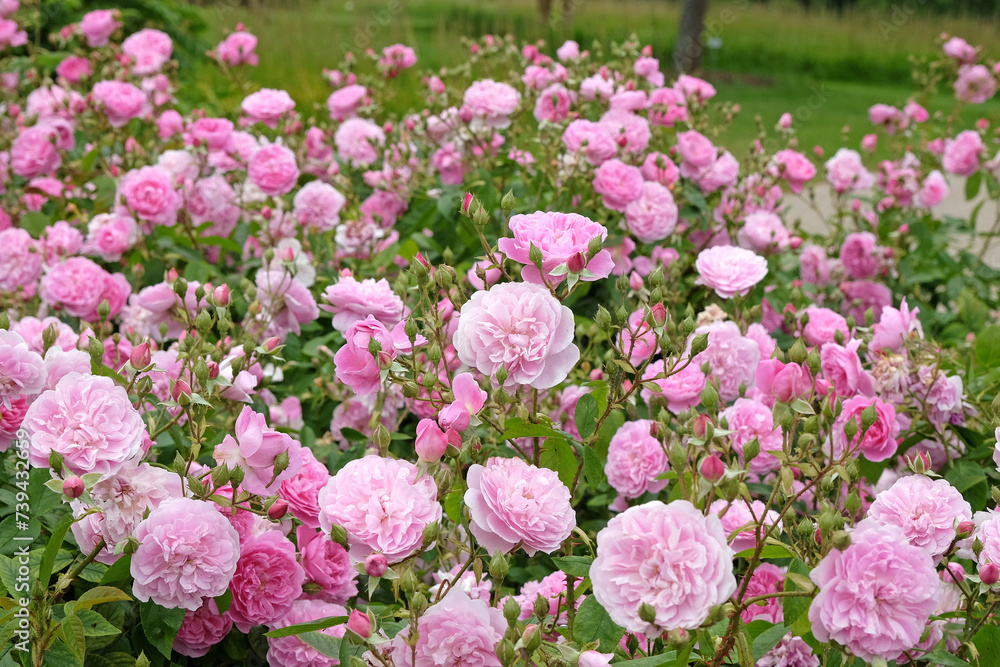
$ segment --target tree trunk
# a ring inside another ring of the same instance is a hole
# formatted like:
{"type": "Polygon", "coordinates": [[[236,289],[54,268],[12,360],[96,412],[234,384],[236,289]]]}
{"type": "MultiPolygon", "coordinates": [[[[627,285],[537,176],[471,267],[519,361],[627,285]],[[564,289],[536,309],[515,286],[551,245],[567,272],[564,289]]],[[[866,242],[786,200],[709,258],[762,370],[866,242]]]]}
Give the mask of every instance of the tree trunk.
{"type": "Polygon", "coordinates": [[[673,55],[674,66],[678,73],[692,73],[699,69],[703,52],[702,37],[709,0],[683,0],[678,38],[673,55]]]}
{"type": "Polygon", "coordinates": [[[539,13],[541,17],[546,23],[550,20],[551,14],[551,8],[552,4],[551,0],[538,0],[538,7],[539,13]]]}

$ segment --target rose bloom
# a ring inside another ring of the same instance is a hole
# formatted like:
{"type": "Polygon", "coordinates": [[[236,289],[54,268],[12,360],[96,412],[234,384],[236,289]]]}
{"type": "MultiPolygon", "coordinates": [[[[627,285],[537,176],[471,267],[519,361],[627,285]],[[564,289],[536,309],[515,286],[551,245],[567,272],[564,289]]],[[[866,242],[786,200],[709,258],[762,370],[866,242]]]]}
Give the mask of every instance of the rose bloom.
{"type": "Polygon", "coordinates": [[[467,479],[468,487],[464,499],[471,512],[470,528],[478,543],[490,553],[508,553],[519,544],[530,557],[538,551],[550,553],[558,549],[576,526],[576,517],[570,502],[570,492],[553,471],[528,464],[520,459],[494,458],[488,460],[486,466],[475,464],[469,468],[467,479]]]}
{"type": "Polygon", "coordinates": [[[851,545],[842,551],[832,549],[809,576],[820,589],[808,610],[814,636],[821,642],[834,641],[846,647],[855,655],[868,662],[878,658],[893,660],[917,644],[937,603],[939,581],[930,555],[924,550],[910,544],[898,528],[864,521],[851,533],[851,545]]]}
{"type": "Polygon", "coordinates": [[[858,280],[841,283],[840,288],[844,296],[844,300],[841,307],[842,311],[854,318],[856,322],[866,322],[866,311],[871,310],[875,321],[879,319],[883,308],[890,305],[893,299],[892,293],[888,286],[882,283],[864,280],[858,280]]]}
{"type": "Polygon", "coordinates": [[[769,405],[773,405],[774,400],[784,403],[790,403],[799,398],[807,399],[813,388],[813,382],[808,368],[804,364],[784,363],[776,359],[766,358],[759,362],[756,371],[756,387],[763,394],[762,399],[769,405]]]}
{"type": "Polygon", "coordinates": [[[890,488],[878,494],[868,511],[868,518],[881,525],[893,525],[900,529],[910,544],[926,551],[930,556],[937,558],[943,555],[956,537],[956,526],[962,521],[972,519],[971,506],[951,484],[943,479],[932,479],[923,475],[914,475],[899,478],[890,488]]]}
{"type": "Polygon", "coordinates": [[[248,632],[252,626],[273,623],[287,614],[295,600],[301,595],[305,574],[303,569],[296,560],[295,546],[280,531],[270,530],[256,537],[243,541],[240,546],[240,556],[229,587],[232,594],[232,601],[227,614],[241,632],[248,632]]]}
{"type": "Polygon", "coordinates": [[[234,426],[235,438],[229,434],[213,449],[213,458],[221,465],[226,465],[230,470],[240,466],[244,473],[244,478],[240,485],[242,489],[261,496],[273,495],[284,481],[295,475],[302,466],[301,444],[290,436],[268,427],[264,415],[258,414],[249,406],[244,406],[234,426]],[[288,458],[288,466],[276,476],[274,469],[277,458],[286,453],[288,458]]]}
{"type": "Polygon", "coordinates": [[[623,327],[617,337],[618,346],[633,365],[638,366],[644,361],[649,358],[659,350],[655,333],[649,323],[645,321],[645,309],[635,311],[628,317],[626,326],[623,327]]]}
{"type": "Polygon", "coordinates": [[[296,103],[287,92],[282,90],[264,88],[249,95],[241,102],[241,109],[253,123],[261,122],[272,128],[276,128],[280,119],[294,109],[296,103]]]}
{"type": "Polygon", "coordinates": [[[332,324],[335,329],[344,333],[355,323],[371,315],[387,328],[394,327],[403,319],[404,303],[393,291],[388,281],[384,278],[377,280],[370,278],[359,281],[351,276],[344,276],[336,283],[327,287],[322,297],[331,305],[319,305],[320,309],[333,314],[332,324]]]}
{"type": "Polygon", "coordinates": [[[605,470],[609,484],[624,498],[636,498],[647,492],[657,493],[667,487],[667,481],[656,479],[668,469],[668,461],[662,444],[650,434],[650,428],[655,423],[651,420],[639,420],[624,424],[615,434],[610,441],[605,470]]]}
{"type": "Polygon", "coordinates": [[[580,351],[573,341],[575,324],[572,312],[553,297],[546,288],[529,283],[501,283],[485,291],[479,290],[463,305],[454,337],[454,346],[461,362],[494,379],[502,365],[508,373],[506,386],[527,385],[537,389],[548,389],[564,381],[579,359],[580,351]]]}
{"type": "Polygon", "coordinates": [[[939,170],[933,170],[928,174],[923,183],[920,190],[917,194],[917,201],[920,206],[927,208],[932,208],[938,205],[947,197],[949,190],[947,182],[939,170]]]}
{"type": "Polygon", "coordinates": [[[220,643],[232,628],[233,623],[227,615],[220,614],[217,604],[214,599],[208,598],[196,611],[186,611],[184,619],[174,641],[173,649],[182,655],[193,658],[202,657],[214,646],[220,643]]]}
{"type": "Polygon", "coordinates": [[[732,246],[716,246],[700,252],[695,263],[699,276],[697,283],[714,289],[717,295],[723,298],[731,298],[736,295],[746,296],[768,273],[767,260],[752,251],[732,246]]]}
{"type": "Polygon", "coordinates": [[[781,176],[786,179],[792,192],[800,193],[804,184],[815,176],[816,170],[811,161],[799,152],[785,149],[777,152],[774,157],[774,162],[781,176]]]}
{"type": "Polygon", "coordinates": [[[821,366],[824,377],[832,386],[835,394],[844,398],[862,394],[866,396],[873,396],[875,392],[873,377],[864,369],[857,351],[862,343],[859,339],[852,339],[843,346],[835,343],[824,343],[821,349],[821,366]]]}
{"type": "Polygon", "coordinates": [[[949,39],[943,44],[942,48],[945,55],[964,63],[974,62],[977,56],[977,49],[965,40],[956,36],[949,39]]]}
{"type": "Polygon", "coordinates": [[[0,292],[12,292],[22,288],[33,293],[35,285],[42,272],[42,249],[38,242],[34,240],[28,232],[20,228],[9,228],[0,231],[0,246],[5,250],[0,256],[0,292]]]}
{"type": "Polygon", "coordinates": [[[138,525],[134,535],[139,545],[131,560],[130,571],[134,581],[132,590],[136,598],[144,602],[150,600],[166,608],[182,607],[190,611],[199,610],[205,598],[216,598],[228,589],[240,556],[239,534],[213,503],[180,497],[163,503],[138,525]]]}
{"type": "Polygon", "coordinates": [[[679,170],[672,160],[667,155],[654,151],[648,154],[640,168],[643,177],[648,181],[654,181],[664,186],[669,187],[679,179],[679,170]]]}
{"type": "Polygon", "coordinates": [[[765,253],[771,251],[782,251],[788,248],[790,239],[789,233],[778,215],[767,212],[755,212],[746,216],[738,233],[737,239],[740,246],[758,253],[765,253]]]}
{"type": "Polygon", "coordinates": [[[109,318],[113,318],[123,309],[132,288],[123,274],[109,274],[91,260],[83,257],[72,257],[52,267],[41,280],[41,297],[46,303],[63,308],[69,314],[88,322],[96,322],[100,319],[97,307],[106,300],[109,306],[109,318]]]}
{"type": "Polygon", "coordinates": [[[317,460],[310,449],[303,447],[301,451],[302,465],[298,472],[283,481],[278,491],[279,497],[287,502],[292,515],[309,528],[318,528],[320,511],[318,499],[320,490],[327,484],[331,477],[325,465],[317,460]]]}
{"type": "Polygon", "coordinates": [[[656,181],[648,180],[642,184],[639,197],[628,203],[624,210],[627,229],[639,240],[646,243],[655,243],[669,237],[675,229],[678,217],[678,209],[669,188],[656,181]]]}
{"type": "Polygon", "coordinates": [[[739,388],[741,384],[750,390],[755,384],[757,366],[760,360],[760,346],[755,340],[742,335],[738,325],[730,321],[724,321],[697,328],[695,335],[708,332],[708,347],[694,358],[694,364],[708,363],[712,374],[719,382],[719,395],[723,402],[734,401],[740,394],[739,388]]]}
{"type": "Polygon", "coordinates": [[[157,73],[169,59],[173,49],[172,41],[166,33],[155,29],[143,29],[131,35],[122,42],[122,51],[132,59],[132,73],[139,76],[146,76],[157,73]]]}
{"type": "Polygon", "coordinates": [[[9,406],[11,401],[20,396],[32,396],[41,392],[45,386],[47,373],[43,359],[37,352],[31,349],[21,335],[12,331],[0,330],[0,405],[9,406]]]}
{"type": "Polygon", "coordinates": [[[217,45],[215,52],[219,61],[230,67],[234,67],[244,64],[256,67],[260,61],[255,51],[258,41],[256,36],[244,31],[237,31],[229,35],[217,45]]]}
{"type": "Polygon", "coordinates": [[[95,100],[99,103],[112,127],[122,127],[132,119],[140,116],[149,109],[146,96],[140,89],[131,84],[120,81],[109,80],[99,82],[94,85],[92,94],[95,100]]]}
{"type": "Polygon", "coordinates": [[[873,328],[873,337],[870,347],[874,350],[886,350],[899,353],[903,351],[905,342],[911,339],[923,339],[923,332],[921,323],[917,316],[919,308],[910,309],[904,297],[898,310],[888,305],[882,309],[880,318],[873,328]]]}
{"type": "Polygon", "coordinates": [[[761,536],[767,527],[777,525],[777,530],[771,534],[776,536],[781,530],[781,523],[778,513],[774,510],[765,511],[765,504],[757,499],[751,503],[739,498],[732,503],[720,499],[713,502],[709,509],[711,513],[719,516],[724,533],[731,539],[731,546],[734,552],[738,553],[750,549],[754,549],[757,543],[757,526],[761,526],[761,536]]]}
{"type": "Polygon", "coordinates": [[[508,84],[495,81],[488,79],[473,82],[463,95],[463,108],[468,109],[474,118],[480,120],[488,126],[498,129],[506,128],[510,123],[508,116],[517,109],[521,101],[521,95],[517,90],[508,84]]]}
{"type": "Polygon", "coordinates": [[[835,155],[825,162],[828,182],[832,185],[838,194],[853,190],[865,189],[874,185],[874,176],[866,170],[862,162],[860,154],[853,150],[845,148],[840,148],[835,155]]]}
{"type": "Polygon", "coordinates": [[[759,454],[750,462],[750,469],[754,472],[762,473],[779,468],[781,462],[770,452],[783,451],[783,433],[780,426],[775,427],[771,408],[758,401],[745,398],[737,398],[734,404],[721,413],[720,417],[728,421],[728,430],[732,431],[730,441],[742,460],[744,447],[751,440],[756,438],[760,446],[759,454]]]}
{"type": "Polygon", "coordinates": [[[399,632],[390,645],[393,659],[397,667],[423,667],[431,665],[447,665],[451,667],[501,667],[494,648],[503,638],[507,623],[501,610],[490,606],[486,600],[472,598],[458,587],[453,587],[440,601],[430,606],[417,622],[418,639],[415,652],[404,642],[410,633],[409,629],[399,632]]]}
{"type": "Polygon", "coordinates": [[[590,241],[595,238],[607,239],[607,228],[579,214],[538,211],[532,214],[516,214],[509,219],[509,228],[513,238],[505,237],[498,240],[498,249],[512,260],[523,264],[521,275],[526,282],[542,285],[547,284],[558,284],[570,273],[578,273],[582,281],[593,281],[603,279],[610,275],[613,264],[610,252],[603,249],[588,260],[588,249],[590,241]],[[529,257],[532,244],[540,251],[542,256],[542,274],[529,257]]]}
{"type": "Polygon", "coordinates": [[[356,115],[358,110],[365,104],[365,100],[368,95],[367,87],[357,84],[350,84],[331,93],[327,100],[328,111],[331,119],[341,122],[356,115]]]}
{"type": "Polygon", "coordinates": [[[686,178],[696,179],[714,163],[718,154],[718,150],[707,137],[694,130],[677,133],[677,147],[682,159],[680,170],[680,175],[686,178]]]}
{"type": "Polygon", "coordinates": [[[674,360],[656,360],[648,366],[642,377],[644,385],[640,392],[641,396],[648,404],[658,398],[664,400],[669,411],[676,415],[698,405],[701,401],[700,395],[706,384],[706,377],[697,363],[689,363],[683,359],[676,363],[677,371],[670,371],[674,366],[674,360]],[[660,387],[660,392],[654,392],[645,386],[646,381],[651,381],[660,387]],[[667,373],[672,373],[666,377],[660,377],[667,373]]]}
{"type": "Polygon", "coordinates": [[[138,228],[135,220],[126,215],[108,213],[95,215],[88,224],[88,234],[83,249],[85,253],[98,255],[107,262],[112,262],[120,260],[123,254],[131,248],[138,240],[138,228]]]}
{"type": "Polygon", "coordinates": [[[624,212],[630,203],[640,198],[644,181],[641,171],[638,167],[626,164],[617,159],[611,159],[602,163],[595,172],[593,182],[594,190],[602,196],[602,200],[605,207],[618,212],[624,212]]]}
{"type": "Polygon", "coordinates": [[[267,325],[263,333],[264,337],[276,336],[283,340],[290,333],[301,334],[301,325],[314,321],[319,315],[318,307],[309,289],[302,283],[285,270],[259,270],[255,277],[258,299],[264,307],[257,320],[267,321],[267,325]]]}
{"type": "Polygon", "coordinates": [[[614,156],[617,151],[617,145],[614,138],[606,127],[598,123],[584,119],[579,119],[571,121],[562,134],[562,140],[568,152],[572,154],[584,151],[587,159],[592,165],[599,165],[614,156]]]}
{"type": "Polygon", "coordinates": [[[613,109],[604,114],[600,120],[600,124],[608,129],[609,134],[627,151],[636,154],[641,153],[647,149],[651,136],[650,124],[645,118],[624,109],[613,109]]]}
{"type": "Polygon", "coordinates": [[[155,509],[165,502],[184,496],[180,477],[174,472],[145,463],[138,463],[136,459],[131,459],[114,473],[105,475],[91,488],[91,496],[95,505],[102,510],[101,532],[106,542],[113,551],[118,545],[127,540],[147,512],[155,509]]]}
{"type": "Polygon", "coordinates": [[[966,103],[979,104],[984,103],[995,95],[997,90],[997,84],[993,74],[985,65],[978,64],[974,65],[965,65],[959,68],[958,77],[953,86],[957,99],[966,103]]]}
{"type": "Polygon", "coordinates": [[[359,166],[367,166],[375,162],[378,157],[378,152],[375,146],[382,146],[386,139],[385,134],[380,127],[368,119],[350,118],[340,124],[334,135],[334,142],[341,160],[359,166]]]}
{"type": "Polygon", "coordinates": [[[247,171],[248,178],[266,195],[278,196],[289,193],[296,184],[299,176],[299,172],[294,153],[284,145],[272,144],[258,150],[250,160],[247,171]]]}
{"type": "MultiPolygon", "coordinates": [[[[267,655],[268,664],[284,667],[326,667],[336,662],[306,643],[298,635],[291,635],[286,637],[266,639],[269,647],[267,655]]],[[[269,625],[270,629],[278,629],[293,625],[347,615],[347,610],[340,605],[317,600],[301,599],[294,602],[289,611],[280,618],[269,625]]],[[[316,631],[330,637],[341,638],[346,634],[346,623],[316,631]]]]}
{"type": "MultiPolygon", "coordinates": [[[[56,318],[51,316],[39,319],[28,315],[15,322],[11,322],[10,331],[21,336],[32,351],[42,354],[44,349],[43,333],[47,329],[52,326],[57,333],[53,345],[67,351],[76,350],[80,337],[73,328],[56,318]]],[[[0,245],[4,240],[0,234],[0,245]]]]}
{"type": "Polygon", "coordinates": [[[357,321],[350,325],[345,333],[346,343],[338,349],[334,357],[335,369],[335,378],[348,386],[359,396],[367,396],[378,392],[382,383],[380,361],[390,361],[396,357],[394,342],[388,329],[370,314],[366,319],[357,321]],[[369,350],[369,342],[373,339],[382,347],[376,358],[369,350]]]}
{"type": "Polygon", "coordinates": [[[125,204],[138,218],[155,224],[172,226],[176,223],[177,213],[182,204],[182,196],[174,189],[172,176],[160,166],[147,166],[127,172],[119,184],[118,194],[125,204]]]}
{"type": "Polygon", "coordinates": [[[659,126],[674,127],[675,123],[687,120],[686,98],[683,94],[672,88],[665,88],[661,87],[652,91],[649,96],[649,118],[652,123],[659,126]]]}
{"type": "Polygon", "coordinates": [[[705,516],[686,500],[666,504],[654,501],[629,509],[613,518],[597,535],[598,552],[590,570],[594,596],[615,622],[629,631],[655,636],[674,629],[695,629],[703,623],[714,606],[724,603],[737,589],[732,562],[733,555],[718,517],[714,515],[705,516]],[[642,621],[638,612],[643,603],[651,605],[655,611],[654,622],[642,621]]]}
{"type": "Polygon", "coordinates": [[[978,170],[980,156],[985,152],[985,146],[979,134],[972,130],[967,130],[960,133],[953,139],[947,139],[945,143],[945,150],[942,159],[942,166],[946,172],[957,175],[966,177],[970,176],[978,170]]]}
{"type": "Polygon", "coordinates": [[[117,17],[118,10],[94,10],[84,15],[80,22],[79,27],[87,42],[88,46],[95,48],[108,45],[110,36],[122,25],[117,17]]]}
{"type": "Polygon", "coordinates": [[[835,332],[840,331],[845,338],[849,338],[850,332],[845,318],[832,310],[815,306],[808,306],[804,312],[808,317],[808,323],[803,327],[802,334],[807,344],[813,346],[818,346],[835,341],[835,332]]]}
{"type": "Polygon", "coordinates": [[[857,232],[848,235],[843,244],[840,251],[840,260],[848,276],[859,279],[869,278],[875,274],[879,267],[879,256],[882,250],[877,245],[877,237],[870,232],[857,232]]]}
{"type": "Polygon", "coordinates": [[[846,450],[854,455],[861,452],[869,461],[879,462],[887,459],[896,453],[897,447],[896,441],[900,428],[896,418],[896,411],[894,407],[878,398],[858,396],[844,402],[842,411],[834,424],[832,436],[833,456],[838,459],[846,450]],[[862,412],[873,404],[876,408],[876,420],[868,429],[863,438],[862,412]],[[844,429],[847,422],[853,418],[856,422],[859,429],[849,444],[844,429]]]}
{"type": "Polygon", "coordinates": [[[231,150],[233,146],[232,139],[234,127],[232,121],[224,118],[217,118],[207,117],[196,120],[191,127],[191,137],[198,140],[211,151],[231,150]]]}
{"type": "Polygon", "coordinates": [[[553,84],[540,92],[533,114],[536,120],[557,123],[569,117],[570,107],[575,98],[575,93],[568,90],[561,84],[553,84]]]}
{"type": "Polygon", "coordinates": [[[55,452],[62,456],[65,468],[77,476],[92,473],[106,474],[115,472],[128,460],[142,451],[142,438],[145,426],[139,414],[132,405],[124,388],[117,385],[109,378],[101,376],[83,376],[77,373],[70,373],[61,379],[54,390],[45,391],[29,407],[23,423],[30,435],[29,454],[32,466],[48,468],[50,453],[55,452]]]}
{"type": "Polygon", "coordinates": [[[418,470],[412,463],[370,455],[346,464],[319,493],[320,512],[319,521],[325,533],[329,534],[333,524],[342,526],[347,532],[350,553],[353,560],[359,561],[373,552],[382,553],[391,564],[405,559],[422,545],[424,528],[442,518],[442,507],[437,501],[437,488],[432,478],[426,475],[418,476],[418,470]]]}
{"type": "Polygon", "coordinates": [[[60,62],[56,69],[57,75],[65,80],[70,84],[77,84],[83,79],[89,77],[93,71],[90,61],[88,59],[78,56],[68,56],[60,62]]]}
{"type": "Polygon", "coordinates": [[[299,526],[296,535],[301,564],[305,572],[306,580],[320,587],[320,592],[307,596],[314,597],[341,604],[358,594],[356,582],[357,573],[345,548],[333,541],[325,534],[305,526],[299,526]]]}
{"type": "MultiPolygon", "coordinates": [[[[750,577],[743,600],[782,591],[786,573],[779,567],[773,564],[764,562],[759,564],[750,577]]],[[[752,604],[741,613],[741,618],[746,625],[755,619],[767,621],[771,623],[781,623],[783,619],[782,597],[773,597],[765,600],[763,604],[757,603],[752,604]]]]}
{"type": "Polygon", "coordinates": [[[31,179],[53,173],[61,164],[61,158],[56,144],[58,140],[58,133],[52,125],[43,122],[20,131],[10,148],[10,165],[14,173],[26,179],[31,179]]]}

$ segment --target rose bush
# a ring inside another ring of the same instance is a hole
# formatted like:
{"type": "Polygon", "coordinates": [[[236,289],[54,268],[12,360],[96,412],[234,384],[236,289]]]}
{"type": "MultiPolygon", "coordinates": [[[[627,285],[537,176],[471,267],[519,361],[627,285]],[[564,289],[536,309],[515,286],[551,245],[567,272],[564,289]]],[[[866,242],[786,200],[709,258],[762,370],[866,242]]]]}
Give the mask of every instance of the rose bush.
{"type": "MultiPolygon", "coordinates": [[[[670,84],[650,50],[630,41],[603,53],[568,42],[556,50],[491,35],[470,43],[467,63],[420,79],[414,50],[397,44],[324,72],[333,88],[324,117],[308,117],[286,91],[246,87],[258,39],[241,27],[210,52],[234,91],[206,109],[176,74],[171,36],[152,28],[124,31],[117,10],[93,11],[51,37],[58,52],[23,43],[19,4],[5,1],[0,86],[0,442],[5,468],[0,544],[2,665],[500,666],[703,665],[987,665],[996,651],[1000,525],[996,435],[1000,381],[999,273],[983,261],[989,239],[939,207],[960,176],[968,198],[1000,199],[994,118],[965,127],[910,100],[869,110],[880,133],[817,162],[801,150],[790,113],[746,151],[716,145],[737,110],[703,80],[685,75],[670,84]],[[830,189],[834,208],[824,234],[811,233],[790,216],[788,202],[815,187],[830,189]],[[390,91],[403,85],[427,87],[422,109],[396,109],[390,91]]],[[[958,103],[979,105],[994,95],[1000,70],[977,49],[953,38],[920,80],[951,85],[958,103]]]]}

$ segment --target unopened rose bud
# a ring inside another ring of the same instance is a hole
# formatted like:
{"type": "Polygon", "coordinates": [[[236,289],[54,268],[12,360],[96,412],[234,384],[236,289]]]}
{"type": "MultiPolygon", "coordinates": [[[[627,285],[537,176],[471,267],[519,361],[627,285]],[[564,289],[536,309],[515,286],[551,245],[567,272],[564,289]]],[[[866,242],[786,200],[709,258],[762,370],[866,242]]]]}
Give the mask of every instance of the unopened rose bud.
{"type": "Polygon", "coordinates": [[[644,285],[643,277],[634,271],[629,274],[629,285],[630,289],[634,291],[638,291],[642,289],[644,285]]]}
{"type": "Polygon", "coordinates": [[[702,462],[700,468],[701,477],[712,484],[717,483],[725,475],[725,466],[719,457],[713,455],[705,458],[702,462]]]}
{"type": "Polygon", "coordinates": [[[273,520],[279,520],[284,517],[288,510],[288,503],[284,500],[279,498],[268,508],[267,513],[269,518],[273,520]]]}
{"type": "Polygon", "coordinates": [[[583,253],[577,252],[568,259],[567,266],[570,273],[581,273],[586,267],[587,263],[586,258],[583,253]]]}
{"type": "Polygon", "coordinates": [[[366,639],[371,635],[372,623],[368,615],[354,608],[349,617],[347,623],[347,628],[364,639],[366,639]]]}
{"type": "Polygon", "coordinates": [[[956,529],[958,539],[964,539],[971,535],[975,528],[975,522],[968,520],[959,523],[956,529]]]}
{"type": "Polygon", "coordinates": [[[181,396],[189,396],[191,393],[191,389],[187,382],[183,380],[176,380],[171,390],[171,397],[178,402],[181,396]]]}
{"type": "Polygon", "coordinates": [[[520,616],[521,612],[520,604],[511,596],[506,601],[503,608],[503,615],[510,625],[516,623],[520,616]]]}
{"type": "Polygon", "coordinates": [[[130,363],[134,369],[142,369],[148,366],[151,362],[151,356],[149,343],[143,342],[133,348],[130,354],[130,363]]]}
{"type": "Polygon", "coordinates": [[[336,543],[346,547],[348,543],[346,528],[337,524],[332,524],[329,533],[332,540],[336,543]]]}
{"type": "Polygon", "coordinates": [[[213,302],[215,306],[224,307],[229,304],[230,296],[229,289],[227,284],[221,284],[214,289],[213,294],[213,302]]]}
{"type": "Polygon", "coordinates": [[[364,564],[365,570],[369,576],[378,578],[384,576],[388,569],[388,563],[386,557],[380,553],[374,553],[365,558],[364,564]]]}
{"type": "Polygon", "coordinates": [[[209,379],[216,379],[220,372],[220,368],[218,363],[214,361],[207,362],[208,371],[208,375],[209,379]]]}
{"type": "Polygon", "coordinates": [[[277,348],[280,343],[279,337],[270,337],[264,341],[262,345],[264,349],[270,352],[277,348]]]}
{"type": "Polygon", "coordinates": [[[654,607],[648,603],[644,602],[639,607],[638,613],[641,620],[647,623],[655,623],[656,619],[656,611],[654,607]]]}
{"type": "Polygon", "coordinates": [[[1000,579],[1000,569],[996,564],[989,562],[979,565],[979,576],[982,583],[991,586],[997,583],[998,579],[1000,579]]]}
{"type": "Polygon", "coordinates": [[[541,640],[541,634],[540,627],[536,624],[530,624],[526,627],[522,636],[522,640],[525,650],[530,654],[536,650],[540,646],[541,640]]]}
{"type": "Polygon", "coordinates": [[[85,484],[81,478],[77,476],[72,476],[65,479],[63,483],[63,491],[64,495],[71,499],[79,498],[85,490],[85,484]]]}

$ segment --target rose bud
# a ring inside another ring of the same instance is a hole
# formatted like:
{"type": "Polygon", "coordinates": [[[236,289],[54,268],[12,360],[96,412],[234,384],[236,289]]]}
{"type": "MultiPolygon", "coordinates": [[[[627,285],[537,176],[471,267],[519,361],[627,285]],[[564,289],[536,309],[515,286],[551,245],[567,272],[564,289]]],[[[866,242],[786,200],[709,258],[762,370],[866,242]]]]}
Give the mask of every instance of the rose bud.
{"type": "Polygon", "coordinates": [[[267,513],[269,518],[273,520],[279,520],[286,515],[288,508],[288,503],[284,500],[279,498],[269,507],[267,513]]]}
{"type": "Polygon", "coordinates": [[[64,495],[71,499],[79,498],[85,490],[85,484],[81,478],[77,476],[72,476],[65,479],[63,483],[63,491],[64,495]]]}
{"type": "Polygon", "coordinates": [[[371,620],[368,615],[356,609],[351,611],[347,624],[347,628],[361,637],[366,639],[371,635],[372,625],[371,620]]]}
{"type": "Polygon", "coordinates": [[[388,571],[388,563],[385,556],[380,553],[374,553],[365,558],[364,562],[365,572],[372,577],[381,577],[388,571]]]}
{"type": "Polygon", "coordinates": [[[979,576],[982,583],[991,586],[997,583],[997,582],[1000,577],[1000,569],[995,563],[986,563],[979,566],[979,576]]]}
{"type": "Polygon", "coordinates": [[[719,457],[713,455],[705,458],[701,463],[700,470],[701,476],[710,483],[715,484],[725,475],[725,466],[719,457]]]}
{"type": "Polygon", "coordinates": [[[130,354],[130,363],[134,369],[142,369],[148,366],[151,362],[151,356],[149,343],[143,342],[133,348],[130,354]]]}

